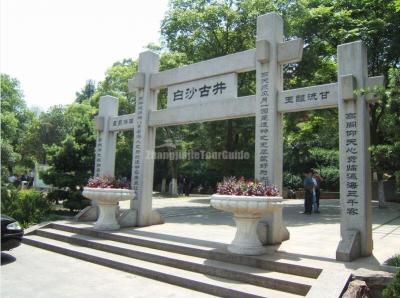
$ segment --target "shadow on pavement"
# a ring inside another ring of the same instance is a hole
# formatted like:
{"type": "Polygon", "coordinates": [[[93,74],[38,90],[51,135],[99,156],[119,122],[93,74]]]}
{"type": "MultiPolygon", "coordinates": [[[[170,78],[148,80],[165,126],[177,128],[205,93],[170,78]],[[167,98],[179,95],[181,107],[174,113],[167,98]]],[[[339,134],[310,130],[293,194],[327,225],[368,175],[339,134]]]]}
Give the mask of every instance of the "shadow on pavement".
{"type": "Polygon", "coordinates": [[[210,197],[206,197],[204,198],[194,199],[190,200],[190,202],[195,203],[204,204],[209,205],[210,203],[210,197]]]}
{"type": "Polygon", "coordinates": [[[1,252],[1,266],[6,265],[12,263],[16,261],[16,258],[13,256],[7,253],[1,252]]]}
{"type": "Polygon", "coordinates": [[[185,244],[189,245],[207,247],[217,249],[225,248],[226,244],[218,242],[211,241],[192,238],[187,237],[183,236],[178,236],[160,233],[155,232],[145,231],[136,229],[134,230],[124,230],[120,231],[120,232],[134,236],[142,236],[150,238],[154,238],[154,239],[167,241],[176,242],[180,244],[185,244]]]}
{"type": "Polygon", "coordinates": [[[287,226],[290,227],[310,225],[317,224],[336,224],[340,223],[340,208],[338,204],[321,204],[320,209],[321,213],[317,214],[312,213],[311,215],[302,214],[301,212],[304,211],[303,205],[301,204],[286,205],[283,211],[283,218],[287,226]]]}

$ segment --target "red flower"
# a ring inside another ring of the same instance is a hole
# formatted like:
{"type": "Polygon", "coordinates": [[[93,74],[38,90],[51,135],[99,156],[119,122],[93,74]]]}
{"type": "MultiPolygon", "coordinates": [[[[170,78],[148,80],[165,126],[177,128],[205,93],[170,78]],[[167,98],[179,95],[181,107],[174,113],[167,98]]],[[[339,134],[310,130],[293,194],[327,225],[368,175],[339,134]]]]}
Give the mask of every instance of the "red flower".
{"type": "Polygon", "coordinates": [[[94,177],[89,179],[88,182],[87,186],[93,188],[107,188],[118,189],[116,188],[129,189],[130,187],[129,182],[124,182],[115,178],[111,176],[103,176],[101,177],[94,177]]]}
{"type": "Polygon", "coordinates": [[[247,180],[243,177],[237,179],[234,177],[228,177],[224,178],[223,182],[217,184],[217,193],[224,195],[233,195],[256,196],[278,196],[280,191],[274,186],[266,186],[262,183],[257,181],[247,180]]]}

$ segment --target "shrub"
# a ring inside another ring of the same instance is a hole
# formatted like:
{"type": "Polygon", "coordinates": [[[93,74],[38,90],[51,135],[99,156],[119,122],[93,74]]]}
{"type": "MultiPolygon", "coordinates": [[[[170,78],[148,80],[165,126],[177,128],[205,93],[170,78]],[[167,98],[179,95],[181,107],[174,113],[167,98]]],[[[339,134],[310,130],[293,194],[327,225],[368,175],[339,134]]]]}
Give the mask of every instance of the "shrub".
{"type": "Polygon", "coordinates": [[[80,191],[69,191],[66,199],[63,203],[63,206],[68,209],[69,209],[71,213],[74,211],[81,210],[90,205],[90,200],[87,199],[83,197],[80,191]]]}
{"type": "Polygon", "coordinates": [[[319,169],[319,173],[324,180],[322,186],[322,188],[333,191],[339,191],[340,183],[340,173],[338,168],[334,167],[327,167],[319,169]]]}
{"type": "Polygon", "coordinates": [[[387,173],[393,175],[400,167],[400,161],[398,157],[400,156],[400,141],[389,144],[385,144],[375,145],[371,146],[369,150],[371,151],[371,163],[373,168],[380,173],[387,173]]]}
{"type": "Polygon", "coordinates": [[[382,293],[384,298],[396,298],[400,297],[400,269],[395,276],[393,281],[384,289],[382,293]]]}
{"type": "Polygon", "coordinates": [[[32,189],[28,189],[18,190],[12,187],[2,187],[1,194],[2,203],[1,206],[1,212],[10,216],[20,222],[22,226],[26,227],[30,224],[38,223],[47,214],[50,209],[50,203],[42,193],[36,190],[32,189]]]}
{"type": "Polygon", "coordinates": [[[299,189],[303,187],[303,183],[301,177],[297,175],[294,175],[290,173],[285,172],[283,175],[283,186],[293,190],[295,190],[299,189]]]}
{"type": "Polygon", "coordinates": [[[388,259],[385,263],[390,266],[400,267],[400,254],[397,254],[388,259]]]}
{"type": "Polygon", "coordinates": [[[48,201],[51,202],[58,203],[59,201],[63,201],[67,199],[68,197],[68,191],[62,190],[56,189],[58,190],[54,190],[48,193],[47,196],[48,201]]]}
{"type": "Polygon", "coordinates": [[[338,150],[334,150],[321,148],[313,148],[309,150],[310,156],[310,161],[314,166],[312,167],[334,167],[338,168],[339,166],[339,152],[338,150]]]}
{"type": "Polygon", "coordinates": [[[13,207],[13,202],[17,200],[17,189],[11,185],[3,185],[2,183],[1,188],[1,212],[3,213],[11,216],[11,214],[13,207]]]}

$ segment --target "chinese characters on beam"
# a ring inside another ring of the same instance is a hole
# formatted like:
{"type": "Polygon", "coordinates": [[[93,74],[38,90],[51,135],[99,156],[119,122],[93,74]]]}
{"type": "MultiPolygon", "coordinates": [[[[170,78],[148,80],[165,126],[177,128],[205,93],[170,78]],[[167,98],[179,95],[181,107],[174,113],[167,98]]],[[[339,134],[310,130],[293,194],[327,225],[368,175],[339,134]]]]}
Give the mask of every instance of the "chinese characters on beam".
{"type": "Polygon", "coordinates": [[[357,120],[356,113],[345,113],[345,142],[346,150],[345,154],[346,164],[346,178],[346,184],[341,187],[345,187],[346,197],[346,202],[347,206],[345,212],[349,215],[353,216],[359,214],[358,205],[359,204],[357,186],[358,188],[357,179],[358,164],[357,160],[358,156],[357,143],[357,120]]]}
{"type": "Polygon", "coordinates": [[[223,90],[227,89],[226,88],[226,83],[225,83],[221,81],[217,83],[213,86],[204,84],[203,86],[198,89],[193,87],[187,87],[185,91],[178,89],[177,91],[173,92],[173,101],[182,100],[188,100],[192,99],[197,92],[199,92],[199,96],[202,97],[209,97],[207,96],[222,94],[223,90]],[[212,93],[209,92],[212,91],[212,93]]]}
{"type": "Polygon", "coordinates": [[[114,128],[118,127],[118,129],[120,129],[122,125],[123,126],[131,125],[132,126],[134,122],[134,117],[130,117],[128,120],[128,118],[115,120],[112,121],[112,128],[114,128]]]}
{"type": "Polygon", "coordinates": [[[237,97],[237,74],[233,73],[213,77],[181,84],[173,85],[168,87],[168,107],[171,107],[180,105],[197,104],[214,100],[218,100],[237,97]]]}
{"type": "Polygon", "coordinates": [[[118,111],[118,99],[114,97],[110,96],[101,96],[99,103],[99,115],[95,118],[97,134],[96,142],[95,157],[95,164],[94,175],[98,177],[105,175],[114,175],[115,158],[109,158],[115,156],[116,144],[116,139],[117,133],[108,129],[111,125],[111,119],[117,115],[118,111]]]}
{"type": "Polygon", "coordinates": [[[338,83],[329,83],[331,84],[326,84],[302,88],[297,89],[285,90],[278,94],[278,112],[289,112],[304,111],[324,108],[337,107],[337,94],[338,83]]]}
{"type": "Polygon", "coordinates": [[[260,115],[259,122],[260,130],[259,157],[259,180],[264,182],[266,184],[270,186],[271,182],[268,175],[269,157],[269,152],[268,148],[269,144],[268,127],[269,127],[268,118],[269,108],[268,110],[269,85],[269,81],[268,72],[261,72],[261,99],[259,107],[260,111],[260,115]]]}
{"type": "Polygon", "coordinates": [[[143,96],[142,91],[138,91],[139,95],[137,98],[136,107],[136,121],[134,142],[133,149],[134,154],[133,158],[132,175],[132,189],[134,190],[136,199],[140,193],[140,181],[141,177],[140,173],[142,173],[142,164],[141,160],[143,152],[142,153],[143,131],[143,96]]]}
{"type": "Polygon", "coordinates": [[[301,94],[294,96],[286,96],[285,99],[284,103],[286,104],[290,104],[296,102],[296,103],[305,102],[307,98],[308,102],[309,101],[326,100],[328,97],[329,91],[323,91],[318,94],[317,92],[305,94],[301,94]]]}
{"type": "Polygon", "coordinates": [[[102,138],[100,134],[99,135],[98,133],[96,142],[95,165],[95,175],[96,177],[100,177],[101,175],[101,170],[102,154],[102,150],[103,142],[102,138]]]}

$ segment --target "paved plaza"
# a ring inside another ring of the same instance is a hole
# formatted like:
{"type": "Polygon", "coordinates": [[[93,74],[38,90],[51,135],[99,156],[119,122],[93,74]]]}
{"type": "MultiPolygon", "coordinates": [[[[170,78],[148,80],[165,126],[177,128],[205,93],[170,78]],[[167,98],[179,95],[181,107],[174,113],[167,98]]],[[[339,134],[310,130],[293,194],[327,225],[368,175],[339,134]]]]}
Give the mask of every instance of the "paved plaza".
{"type": "MultiPolygon", "coordinates": [[[[2,253],[1,281],[2,285],[1,297],[73,297],[80,297],[89,295],[95,297],[110,297],[110,293],[119,297],[143,297],[160,296],[156,293],[163,293],[162,297],[210,297],[209,295],[112,269],[23,244],[12,252],[2,253]]],[[[392,267],[380,266],[386,259],[396,253],[400,253],[400,204],[391,203],[384,209],[377,208],[377,201],[373,205],[373,224],[374,256],[362,258],[350,263],[340,263],[335,260],[336,247],[340,237],[340,209],[338,200],[321,200],[321,213],[309,216],[301,214],[302,208],[302,200],[290,200],[284,210],[284,219],[292,238],[280,245],[268,247],[269,253],[264,258],[311,266],[315,265],[325,267],[355,269],[362,267],[377,270],[385,270],[394,271],[392,267]]],[[[155,195],[153,205],[165,218],[166,224],[134,229],[162,239],[174,238],[184,243],[198,245],[212,242],[229,243],[232,239],[235,232],[235,226],[231,215],[209,207],[209,196],[197,196],[173,198],[163,198],[155,195]]]]}
{"type": "MultiPolygon", "coordinates": [[[[284,221],[290,232],[290,240],[278,245],[269,247],[270,252],[275,252],[275,258],[291,259],[295,262],[302,262],[312,265],[344,266],[343,263],[336,262],[335,257],[337,245],[340,240],[340,211],[339,200],[321,200],[321,214],[305,215],[300,213],[303,211],[303,200],[288,200],[284,209],[284,221]]],[[[214,241],[224,243],[228,243],[233,239],[235,231],[235,225],[231,214],[217,210],[209,206],[210,196],[193,196],[188,198],[184,197],[174,198],[154,198],[153,207],[161,213],[165,219],[166,224],[141,228],[141,230],[180,237],[214,241]]],[[[361,263],[372,269],[376,269],[395,253],[400,253],[400,203],[387,203],[387,208],[379,209],[377,201],[373,201],[373,233],[374,247],[373,256],[360,259],[345,265],[349,268],[358,268],[361,263]]],[[[128,208],[128,202],[123,202],[121,208],[128,208]]]]}

